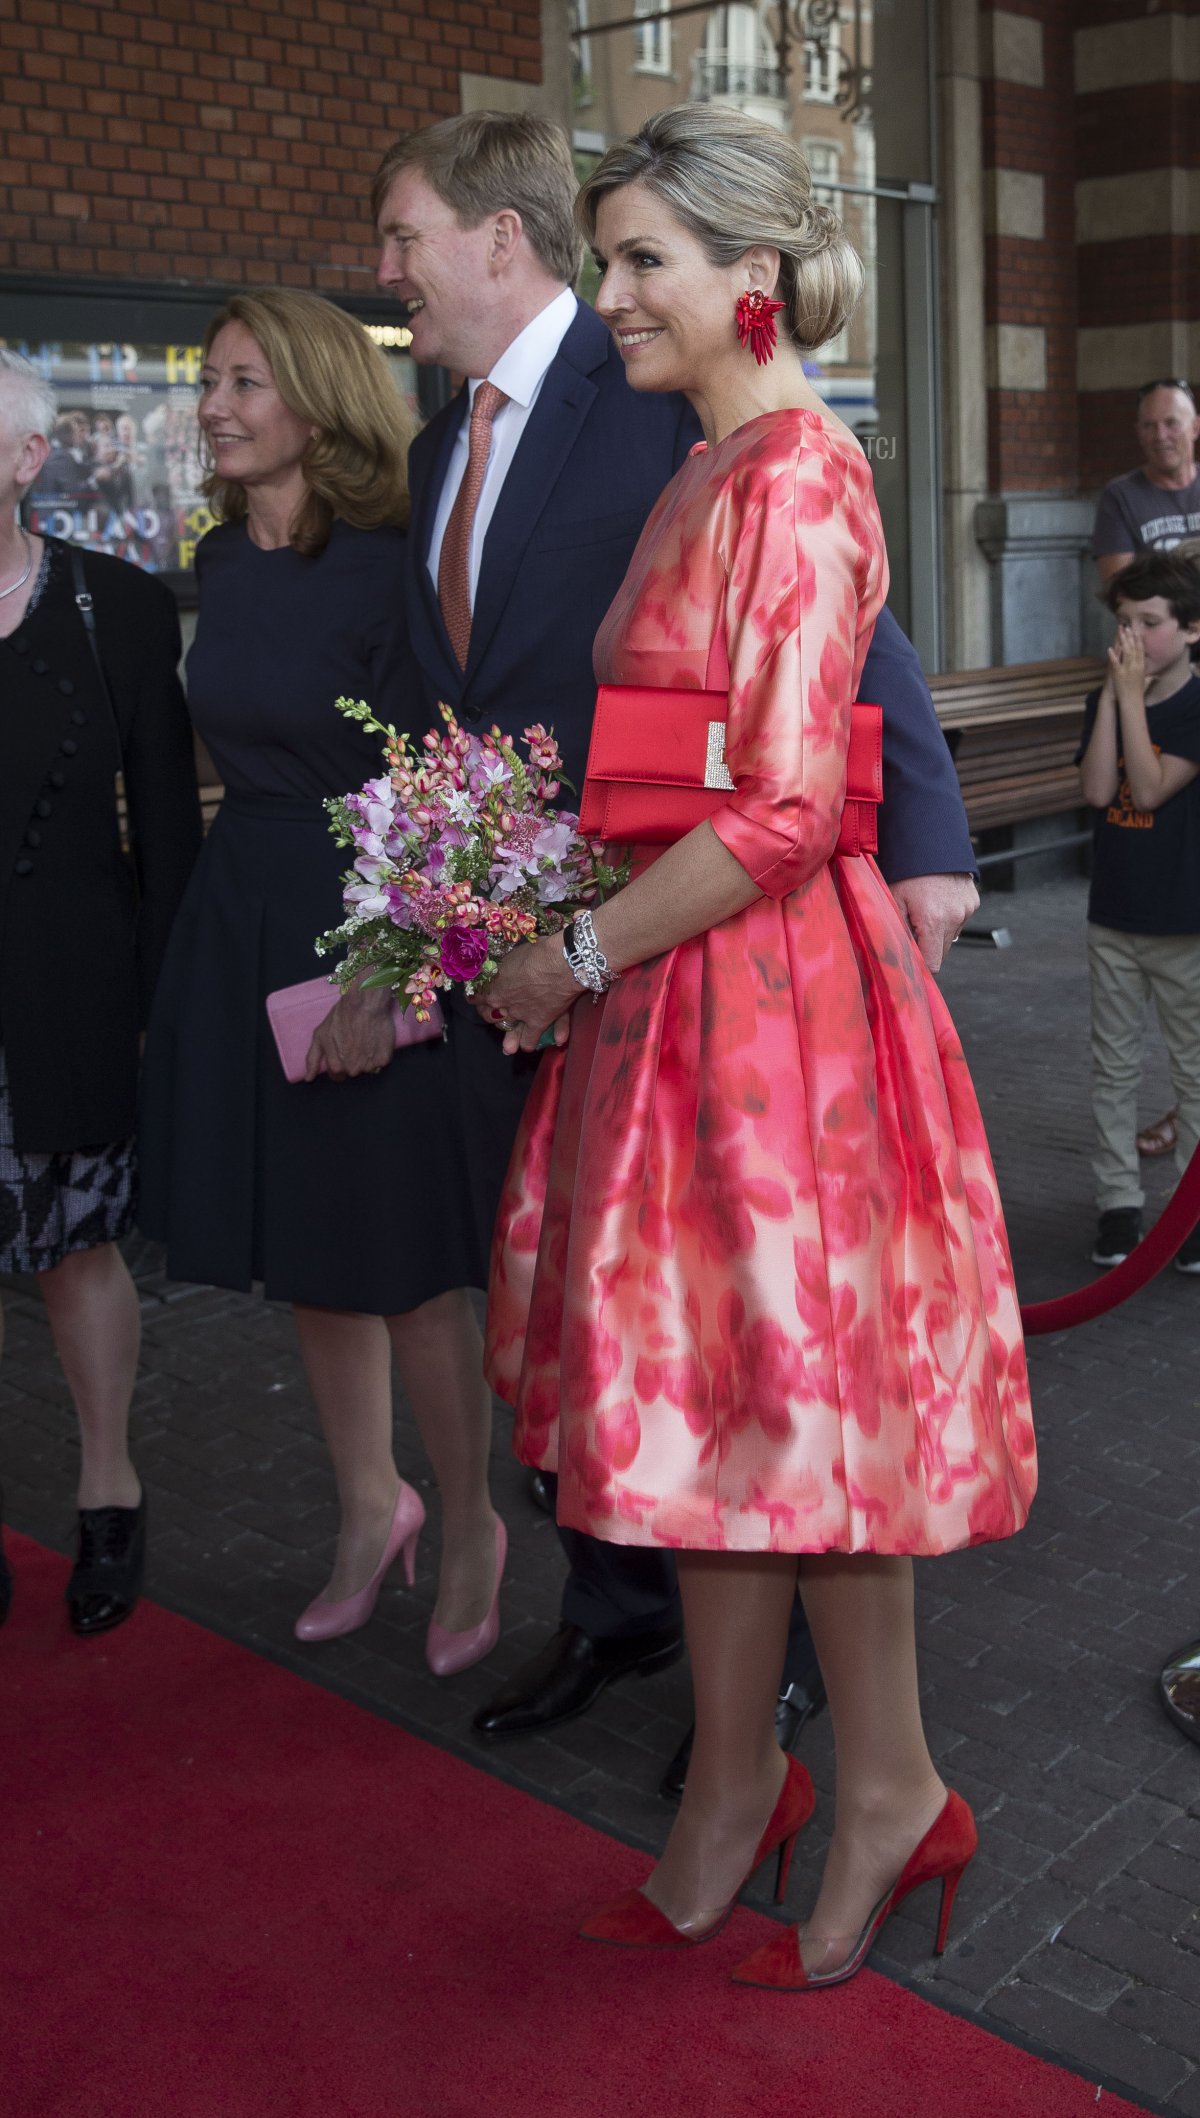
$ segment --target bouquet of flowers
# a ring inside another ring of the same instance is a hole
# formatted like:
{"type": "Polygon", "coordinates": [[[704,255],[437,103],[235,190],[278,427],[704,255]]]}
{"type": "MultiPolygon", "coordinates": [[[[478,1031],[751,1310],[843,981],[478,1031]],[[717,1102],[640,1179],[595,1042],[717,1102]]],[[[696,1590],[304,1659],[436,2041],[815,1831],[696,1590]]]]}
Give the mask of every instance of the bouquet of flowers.
{"type": "Polygon", "coordinates": [[[481,736],[464,732],[447,706],[438,707],[445,729],[428,731],[418,752],[408,737],[377,721],[365,703],[340,697],[337,710],[383,738],[385,773],[354,793],[326,801],[336,842],[356,850],[352,868],[343,877],[346,920],[317,940],[317,952],[348,951],[334,974],[342,987],[362,976],[365,986],[391,986],[421,1021],[427,1020],[438,990],[461,984],[469,994],[496,974],[501,957],[522,941],[561,930],[576,911],[628,880],[628,863],[614,868],[578,830],[578,815],[548,807],[566,781],[554,736],[539,724],[526,729],[521,749],[496,727],[481,736]]]}

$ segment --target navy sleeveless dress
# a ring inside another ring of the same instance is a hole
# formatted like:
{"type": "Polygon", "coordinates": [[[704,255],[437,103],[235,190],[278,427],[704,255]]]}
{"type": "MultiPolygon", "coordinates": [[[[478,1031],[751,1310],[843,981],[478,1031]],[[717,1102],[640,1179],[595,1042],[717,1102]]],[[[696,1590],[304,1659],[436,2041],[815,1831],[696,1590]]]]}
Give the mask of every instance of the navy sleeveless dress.
{"type": "Polygon", "coordinates": [[[191,712],[227,789],[170,941],[147,1037],[141,1135],[143,1232],[165,1243],[171,1277],[242,1290],[259,1281],[270,1298],[374,1314],[400,1313],[458,1285],[486,1286],[490,1226],[525,1087],[495,1061],[496,1035],[465,1005],[450,1010],[447,1040],[399,1050],[378,1077],[288,1084],[264,1013],[267,993],[330,968],[314,951],[315,936],[341,921],[340,876],[350,857],[331,837],[322,798],[349,791],[379,770],[379,742],[335,712],[338,695],[367,699],[381,719],[406,727],[405,657],[399,636],[405,537],[397,530],[360,531],[340,522],[318,558],[256,548],[242,524],[212,530],[198,548],[199,625],[186,668],[191,712]]]}

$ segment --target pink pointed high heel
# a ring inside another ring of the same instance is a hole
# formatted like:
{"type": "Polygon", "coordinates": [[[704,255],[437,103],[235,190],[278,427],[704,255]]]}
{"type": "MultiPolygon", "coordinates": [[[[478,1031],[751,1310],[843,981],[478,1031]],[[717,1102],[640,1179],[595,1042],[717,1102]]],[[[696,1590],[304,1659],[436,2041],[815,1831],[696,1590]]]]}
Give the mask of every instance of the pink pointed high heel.
{"type": "Polygon", "coordinates": [[[496,1536],[496,1564],[493,1595],[488,1613],[478,1626],[464,1631],[450,1631],[431,1620],[428,1627],[425,1648],[427,1663],[435,1675],[446,1676],[460,1672],[480,1661],[493,1650],[499,1637],[499,1596],[507,1555],[507,1535],[504,1523],[497,1517],[496,1536]]]}
{"type": "Polygon", "coordinates": [[[425,1509],[417,1493],[401,1480],[391,1525],[380,1563],[363,1589],[350,1597],[333,1600],[323,1592],[308,1606],[294,1624],[295,1637],[307,1642],[320,1641],[350,1633],[366,1624],[372,1614],[383,1580],[399,1553],[403,1551],[405,1578],[409,1588],[414,1584],[417,1541],[425,1519],[425,1509]]]}

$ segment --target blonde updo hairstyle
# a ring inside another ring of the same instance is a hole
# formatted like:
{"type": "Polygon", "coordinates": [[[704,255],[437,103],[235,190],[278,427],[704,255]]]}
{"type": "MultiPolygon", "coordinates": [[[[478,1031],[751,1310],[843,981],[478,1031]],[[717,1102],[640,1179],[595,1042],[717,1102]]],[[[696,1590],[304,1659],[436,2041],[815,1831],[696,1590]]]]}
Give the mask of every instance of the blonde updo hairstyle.
{"type": "MultiPolygon", "coordinates": [[[[324,298],[302,290],[260,288],[232,296],[209,322],[202,345],[205,360],[224,325],[238,321],[251,332],[268,364],[281,398],[296,415],[318,430],[301,460],[307,495],[291,525],[290,543],[303,556],[316,556],[327,546],[335,519],[366,529],[404,525],[408,518],[407,452],[415,427],[382,354],[359,323],[324,298]]],[[[247,514],[247,489],[236,480],[222,479],[209,464],[202,488],[216,515],[228,522],[242,521],[247,514]]]]}
{"type": "Polygon", "coordinates": [[[781,258],[776,297],[784,302],[787,327],[796,347],[806,352],[824,345],[845,326],[862,292],[865,271],[836,214],[813,198],[810,170],[803,154],[785,134],[734,109],[687,104],[652,115],[631,140],[610,147],[579,193],[576,211],[585,237],[594,243],[598,206],[604,195],[637,183],[660,199],[699,241],[712,264],[728,268],[753,246],[775,247],[781,258]]]}

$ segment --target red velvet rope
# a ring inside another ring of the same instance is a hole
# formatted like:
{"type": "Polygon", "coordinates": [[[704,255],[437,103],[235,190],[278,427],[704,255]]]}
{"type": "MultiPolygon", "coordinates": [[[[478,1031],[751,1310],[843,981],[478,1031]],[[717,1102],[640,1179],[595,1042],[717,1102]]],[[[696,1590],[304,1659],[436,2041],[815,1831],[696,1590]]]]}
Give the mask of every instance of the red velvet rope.
{"type": "Polygon", "coordinates": [[[1162,1215],[1130,1254],[1095,1281],[1067,1295],[1022,1307],[1021,1315],[1025,1333],[1031,1336],[1073,1327],[1098,1318],[1140,1290],[1170,1261],[1200,1220],[1200,1151],[1198,1147],[1162,1215]]]}

